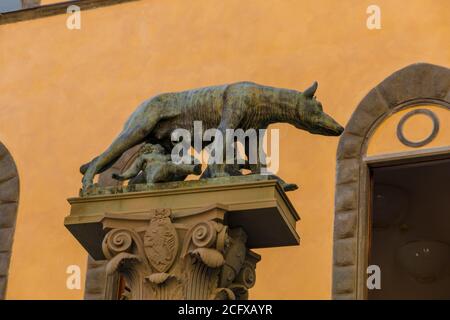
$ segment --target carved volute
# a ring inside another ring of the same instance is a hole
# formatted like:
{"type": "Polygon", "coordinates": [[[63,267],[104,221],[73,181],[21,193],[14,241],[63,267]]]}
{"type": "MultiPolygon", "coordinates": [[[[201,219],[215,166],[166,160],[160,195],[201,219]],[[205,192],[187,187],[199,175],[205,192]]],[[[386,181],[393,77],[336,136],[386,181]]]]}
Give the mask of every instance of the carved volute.
{"type": "Polygon", "coordinates": [[[103,239],[102,250],[108,261],[106,269],[107,275],[111,277],[119,273],[125,284],[124,298],[133,299],[248,299],[248,289],[255,284],[255,267],[260,257],[246,248],[247,234],[240,228],[230,229],[224,224],[222,219],[207,220],[192,224],[176,223],[171,219],[171,211],[167,209],[155,209],[146,213],[147,219],[142,218],[146,215],[141,213],[137,224],[131,224],[132,214],[125,220],[120,216],[109,215],[108,220],[110,224],[118,225],[117,221],[122,221],[123,227],[110,228],[103,239]]]}

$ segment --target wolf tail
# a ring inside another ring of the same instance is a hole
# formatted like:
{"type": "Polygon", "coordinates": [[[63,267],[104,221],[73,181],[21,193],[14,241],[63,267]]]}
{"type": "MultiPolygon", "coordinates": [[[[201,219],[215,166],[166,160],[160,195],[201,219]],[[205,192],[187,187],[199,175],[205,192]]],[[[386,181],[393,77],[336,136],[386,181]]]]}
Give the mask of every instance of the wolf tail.
{"type": "Polygon", "coordinates": [[[87,163],[86,163],[82,165],[81,165],[79,169],[80,173],[84,175],[88,169],[92,161],[87,163]]]}

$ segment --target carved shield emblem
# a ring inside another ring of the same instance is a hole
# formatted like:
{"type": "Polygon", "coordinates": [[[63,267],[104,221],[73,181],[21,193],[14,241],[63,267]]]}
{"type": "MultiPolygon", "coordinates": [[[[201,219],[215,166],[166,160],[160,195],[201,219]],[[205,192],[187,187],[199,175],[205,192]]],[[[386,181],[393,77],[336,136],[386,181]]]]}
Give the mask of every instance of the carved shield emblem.
{"type": "Polygon", "coordinates": [[[170,219],[170,210],[166,209],[158,209],[153,211],[150,223],[144,234],[144,249],[147,257],[152,267],[158,272],[162,273],[168,271],[172,265],[176,257],[178,250],[178,238],[177,233],[170,219]]]}

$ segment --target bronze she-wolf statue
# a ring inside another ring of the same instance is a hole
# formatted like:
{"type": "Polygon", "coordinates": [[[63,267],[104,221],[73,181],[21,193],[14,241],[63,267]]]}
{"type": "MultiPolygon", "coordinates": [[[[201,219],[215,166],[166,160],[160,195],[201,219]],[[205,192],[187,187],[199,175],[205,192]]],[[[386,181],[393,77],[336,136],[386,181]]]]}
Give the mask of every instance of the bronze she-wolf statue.
{"type": "MultiPolygon", "coordinates": [[[[318,86],[317,82],[303,92],[287,89],[271,87],[249,82],[239,82],[232,84],[208,87],[179,92],[159,94],[143,102],[130,117],[127,121],[122,131],[112,143],[109,148],[89,163],[82,166],[80,170],[84,175],[82,182],[84,190],[92,185],[94,176],[109,168],[126,151],[134,146],[144,142],[161,145],[169,154],[172,147],[171,134],[175,129],[183,128],[194,134],[194,121],[202,121],[203,130],[217,128],[225,137],[226,129],[266,129],[271,123],[288,123],[298,128],[314,134],[319,134],[329,136],[338,136],[343,132],[344,128],[323,111],[321,103],[314,96],[318,86]]],[[[208,177],[217,177],[229,175],[226,169],[226,165],[215,165],[208,166],[208,177]]]]}

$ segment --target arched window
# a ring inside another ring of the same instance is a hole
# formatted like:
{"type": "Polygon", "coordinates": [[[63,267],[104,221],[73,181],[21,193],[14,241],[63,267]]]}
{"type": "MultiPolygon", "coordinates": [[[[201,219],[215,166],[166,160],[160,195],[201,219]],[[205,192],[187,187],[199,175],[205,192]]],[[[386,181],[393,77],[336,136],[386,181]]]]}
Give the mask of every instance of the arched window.
{"type": "MultiPolygon", "coordinates": [[[[412,296],[404,296],[407,282],[416,288],[415,297],[429,297],[438,291],[426,293],[417,282],[434,275],[430,270],[440,263],[439,250],[446,250],[438,239],[432,243],[426,239],[431,231],[422,229],[430,224],[432,219],[440,219],[448,208],[439,203],[442,215],[437,217],[429,210],[423,213],[412,227],[412,214],[406,218],[402,212],[408,209],[404,187],[416,191],[420,187],[435,190],[428,198],[417,196],[408,198],[414,201],[438,201],[436,197],[443,194],[437,184],[421,185],[419,178],[434,176],[442,184],[443,175],[450,167],[449,119],[450,97],[450,69],[424,63],[411,65],[396,72],[370,91],[357,107],[340,139],[337,154],[333,260],[333,299],[407,298],[412,296]],[[367,282],[368,277],[367,268],[375,260],[375,264],[383,264],[381,271],[381,290],[376,292],[368,289],[367,282]],[[408,122],[419,115],[423,116],[429,127],[423,138],[411,139],[418,127],[422,131],[422,125],[412,125],[408,133],[404,132],[408,122]],[[424,254],[428,255],[422,269],[418,268],[422,262],[416,260],[411,264],[412,259],[420,259],[424,254]],[[408,264],[416,266],[408,269],[408,264]],[[388,201],[384,206],[381,200],[388,201]],[[385,233],[380,237],[382,228],[385,233]],[[388,264],[385,259],[392,259],[388,264]],[[402,278],[403,284],[397,281],[402,278]]],[[[440,292],[447,297],[450,290],[440,292]]]]}
{"type": "Polygon", "coordinates": [[[5,298],[8,276],[8,272],[11,255],[11,250],[15,228],[19,195],[19,180],[17,170],[13,159],[9,152],[4,145],[0,143],[0,300],[5,298]]]}

